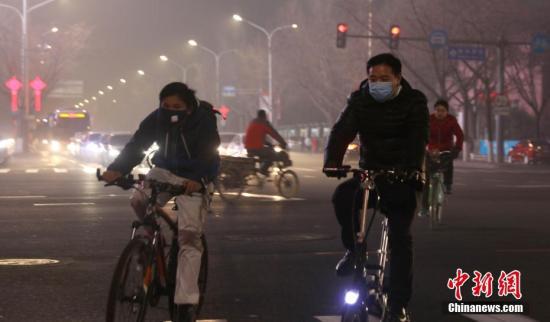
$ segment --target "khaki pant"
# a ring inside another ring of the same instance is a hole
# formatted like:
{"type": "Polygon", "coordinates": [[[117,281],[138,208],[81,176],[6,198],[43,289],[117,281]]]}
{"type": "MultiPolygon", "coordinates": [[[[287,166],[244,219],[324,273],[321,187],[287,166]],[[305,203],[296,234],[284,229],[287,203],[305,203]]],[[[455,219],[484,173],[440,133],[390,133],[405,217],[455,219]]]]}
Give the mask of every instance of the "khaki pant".
{"type": "MultiPolygon", "coordinates": [[[[198,280],[203,249],[201,238],[203,231],[204,216],[206,208],[205,199],[203,195],[198,193],[191,196],[183,195],[176,196],[175,202],[178,208],[176,212],[178,227],[178,241],[179,245],[178,264],[178,269],[176,277],[176,286],[174,302],[177,304],[198,304],[199,296],[198,280]]],[[[181,185],[188,179],[179,177],[164,169],[158,168],[153,168],[147,175],[147,179],[152,179],[161,182],[165,182],[176,185],[181,185]]],[[[142,191],[135,190],[131,198],[131,204],[139,218],[142,220],[146,212],[146,208],[148,199],[151,189],[146,188],[142,191]]],[[[157,198],[158,205],[163,206],[174,196],[168,193],[160,193],[157,198]]]]}

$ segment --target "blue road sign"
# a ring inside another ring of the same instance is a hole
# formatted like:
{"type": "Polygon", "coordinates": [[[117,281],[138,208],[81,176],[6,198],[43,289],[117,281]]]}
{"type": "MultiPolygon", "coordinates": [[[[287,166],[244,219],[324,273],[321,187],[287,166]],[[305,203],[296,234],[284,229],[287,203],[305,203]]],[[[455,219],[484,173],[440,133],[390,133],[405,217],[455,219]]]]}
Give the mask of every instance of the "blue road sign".
{"type": "Polygon", "coordinates": [[[540,33],[536,33],[538,34],[535,34],[532,40],[531,47],[533,53],[542,53],[549,49],[550,49],[550,36],[540,33]]]}
{"type": "Polygon", "coordinates": [[[227,97],[235,97],[237,92],[236,87],[232,86],[223,86],[222,91],[222,96],[227,97]]]}
{"type": "Polygon", "coordinates": [[[452,46],[448,48],[448,59],[455,60],[469,60],[484,61],[486,58],[486,47],[462,47],[452,46]]]}
{"type": "Polygon", "coordinates": [[[431,48],[436,49],[443,48],[443,47],[447,46],[448,40],[448,36],[446,31],[444,30],[434,30],[430,33],[428,41],[431,47],[431,48]]]}

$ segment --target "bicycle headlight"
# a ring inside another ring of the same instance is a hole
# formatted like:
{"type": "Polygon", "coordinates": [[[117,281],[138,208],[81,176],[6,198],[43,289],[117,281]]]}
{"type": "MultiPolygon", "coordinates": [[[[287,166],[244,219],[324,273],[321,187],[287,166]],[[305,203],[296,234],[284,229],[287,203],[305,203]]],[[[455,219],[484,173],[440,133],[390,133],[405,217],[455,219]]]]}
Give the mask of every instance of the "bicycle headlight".
{"type": "Polygon", "coordinates": [[[347,150],[352,151],[352,150],[356,150],[359,146],[358,144],[352,143],[348,145],[347,150]]]}
{"type": "Polygon", "coordinates": [[[359,291],[357,290],[348,290],[345,295],[345,303],[349,305],[353,305],[356,304],[359,298],[359,291]]]}

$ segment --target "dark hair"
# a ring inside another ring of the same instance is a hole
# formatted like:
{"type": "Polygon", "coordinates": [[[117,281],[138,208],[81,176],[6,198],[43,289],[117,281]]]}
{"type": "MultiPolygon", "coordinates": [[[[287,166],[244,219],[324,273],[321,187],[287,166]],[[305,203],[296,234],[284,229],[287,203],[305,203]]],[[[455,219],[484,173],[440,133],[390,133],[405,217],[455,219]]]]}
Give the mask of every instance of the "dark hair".
{"type": "Polygon", "coordinates": [[[438,106],[443,106],[448,112],[449,110],[449,105],[447,100],[442,99],[438,99],[434,104],[434,108],[438,106]]]}
{"type": "Polygon", "coordinates": [[[186,84],[179,82],[168,83],[160,92],[159,95],[159,101],[161,102],[167,97],[172,96],[176,96],[180,99],[189,107],[193,107],[197,106],[197,99],[195,95],[195,91],[189,88],[186,84]]]}
{"type": "Polygon", "coordinates": [[[267,119],[267,114],[265,110],[261,109],[257,111],[257,117],[260,118],[267,119]]]}
{"type": "Polygon", "coordinates": [[[402,68],[401,61],[391,53],[383,53],[375,56],[369,59],[367,63],[367,75],[373,67],[379,65],[387,65],[392,68],[392,73],[396,76],[400,76],[402,68]]]}

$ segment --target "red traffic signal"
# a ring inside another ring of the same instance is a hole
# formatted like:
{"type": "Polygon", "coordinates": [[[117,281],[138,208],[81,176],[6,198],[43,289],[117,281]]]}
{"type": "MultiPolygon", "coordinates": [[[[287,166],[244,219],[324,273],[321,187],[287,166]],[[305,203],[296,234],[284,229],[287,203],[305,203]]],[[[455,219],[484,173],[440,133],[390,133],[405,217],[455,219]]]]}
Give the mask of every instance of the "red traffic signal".
{"type": "Polygon", "coordinates": [[[228,115],[231,110],[228,106],[225,105],[221,105],[223,106],[220,106],[219,111],[221,114],[223,119],[226,120],[228,115]]]}
{"type": "Polygon", "coordinates": [[[337,35],[336,44],[337,48],[345,48],[346,46],[346,38],[348,29],[348,25],[345,23],[339,23],[337,26],[337,35]]]}
{"type": "Polygon", "coordinates": [[[348,25],[344,23],[341,23],[337,25],[338,32],[345,33],[348,31],[348,25]]]}
{"type": "Polygon", "coordinates": [[[393,25],[390,27],[389,44],[390,49],[397,49],[399,44],[399,39],[401,31],[401,28],[397,25],[393,25]]]}

